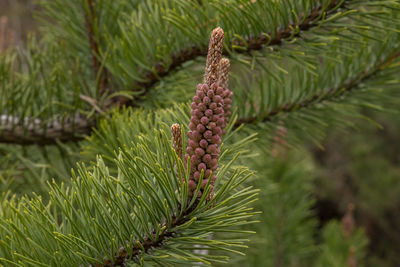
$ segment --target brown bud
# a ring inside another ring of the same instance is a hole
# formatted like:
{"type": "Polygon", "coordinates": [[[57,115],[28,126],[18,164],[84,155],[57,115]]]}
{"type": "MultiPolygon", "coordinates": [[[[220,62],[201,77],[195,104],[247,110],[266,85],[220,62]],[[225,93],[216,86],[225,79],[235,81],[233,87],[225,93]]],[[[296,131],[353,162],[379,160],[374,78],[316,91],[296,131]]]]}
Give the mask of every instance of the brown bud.
{"type": "Polygon", "coordinates": [[[221,59],[223,46],[224,32],[219,26],[218,28],[214,29],[211,35],[208,51],[204,79],[206,85],[210,86],[214,83],[218,83],[218,76],[219,64],[221,59]]]}
{"type": "Polygon", "coordinates": [[[228,83],[230,67],[230,63],[229,59],[225,58],[222,58],[219,64],[219,69],[218,73],[219,79],[218,83],[222,88],[227,89],[228,87],[228,83]]]}
{"type": "Polygon", "coordinates": [[[183,156],[182,149],[182,145],[181,126],[178,124],[176,123],[171,126],[172,139],[173,143],[173,147],[176,152],[178,156],[178,157],[182,159],[182,154],[183,156]]]}
{"type": "Polygon", "coordinates": [[[353,203],[349,203],[347,207],[347,211],[341,222],[342,224],[343,233],[346,238],[348,238],[353,234],[355,226],[354,213],[354,209],[355,207],[353,203]]]}

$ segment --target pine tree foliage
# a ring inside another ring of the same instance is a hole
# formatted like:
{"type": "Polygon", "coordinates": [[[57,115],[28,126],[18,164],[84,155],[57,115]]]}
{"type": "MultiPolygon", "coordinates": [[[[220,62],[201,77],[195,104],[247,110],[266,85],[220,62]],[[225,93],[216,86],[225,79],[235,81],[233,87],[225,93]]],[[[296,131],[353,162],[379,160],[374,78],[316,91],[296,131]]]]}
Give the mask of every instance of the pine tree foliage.
{"type": "MultiPolygon", "coordinates": [[[[355,119],[365,119],[358,110],[366,107],[384,111],[395,110],[400,103],[398,74],[400,69],[400,2],[396,0],[369,1],[365,0],[303,0],[299,1],[219,0],[184,1],[178,0],[115,1],[99,0],[41,0],[42,37],[39,41],[32,38],[24,49],[11,49],[0,56],[0,143],[1,169],[0,176],[1,201],[0,214],[0,265],[33,266],[133,266],[138,265],[183,266],[227,262],[227,252],[242,254],[250,231],[246,224],[253,222],[256,187],[268,188],[257,209],[266,212],[260,217],[266,232],[269,265],[276,263],[279,245],[285,248],[282,266],[304,260],[317,251],[314,237],[315,223],[311,216],[310,179],[300,171],[290,170],[290,163],[256,164],[250,152],[254,141],[263,156],[270,155],[277,128],[285,128],[285,146],[296,146],[308,141],[319,143],[331,127],[353,126],[355,119]],[[231,62],[230,89],[234,92],[233,107],[235,111],[224,138],[214,199],[207,201],[205,196],[187,203],[185,163],[175,154],[170,140],[169,127],[178,122],[186,133],[190,118],[189,99],[194,95],[195,87],[202,79],[209,35],[218,25],[225,29],[224,54],[231,62]],[[289,234],[280,239],[275,231],[282,215],[277,208],[281,203],[289,221],[283,227],[289,234]],[[267,185],[248,178],[253,174],[242,166],[252,166],[267,185]],[[38,195],[18,197],[6,190],[11,189],[25,193],[36,189],[38,195]],[[301,234],[291,225],[303,222],[301,234]],[[73,166],[72,180],[65,179],[73,166]],[[200,244],[207,253],[197,253],[200,244]],[[74,167],[77,159],[83,162],[74,167]],[[255,142],[254,133],[260,134],[255,142]],[[53,177],[55,182],[46,184],[53,177]]],[[[333,223],[325,228],[321,255],[314,264],[326,264],[337,253],[343,256],[343,246],[337,250],[332,235],[339,227],[333,223]]],[[[355,238],[356,253],[362,252],[363,238],[361,234],[355,238]]]]}
{"type": "MultiPolygon", "coordinates": [[[[234,165],[235,158],[222,167],[216,178],[220,188],[210,202],[206,201],[207,193],[186,203],[188,192],[186,186],[188,179],[183,163],[176,155],[165,131],[152,130],[152,135],[142,135],[128,148],[120,150],[115,160],[118,170],[117,176],[111,175],[103,160],[99,157],[96,165],[89,169],[83,165],[79,166],[69,185],[51,183],[49,204],[44,204],[40,197],[15,199],[8,200],[4,195],[1,212],[1,233],[2,238],[0,259],[5,263],[21,266],[75,266],[92,264],[102,266],[116,266],[127,264],[150,262],[165,266],[184,266],[190,262],[217,262],[226,261],[226,256],[198,255],[192,252],[195,244],[202,244],[205,249],[216,249],[240,253],[237,249],[242,247],[245,240],[234,235],[238,233],[250,233],[250,231],[234,230],[237,226],[251,223],[252,208],[248,205],[254,200],[258,190],[241,184],[252,175],[246,168],[234,165]],[[230,238],[210,240],[206,238],[211,232],[221,232],[230,232],[230,238]],[[178,174],[175,170],[174,162],[178,162],[178,174]],[[185,177],[185,184],[179,181],[180,177],[185,177]]],[[[209,185],[204,191],[210,190],[209,185]]]]}
{"type": "MultiPolygon", "coordinates": [[[[397,57],[398,42],[397,15],[398,1],[386,1],[377,6],[376,2],[362,1],[200,1],[151,1],[140,3],[124,1],[112,4],[107,1],[82,1],[70,2],[70,8],[60,8],[61,1],[44,1],[46,16],[59,23],[46,26],[49,30],[44,39],[55,46],[55,52],[70,60],[62,69],[69,77],[68,81],[75,90],[43,97],[50,90],[49,85],[35,86],[31,93],[44,98],[40,113],[36,108],[24,111],[25,106],[35,106],[32,99],[17,108],[14,99],[20,80],[9,82],[10,68],[6,68],[2,75],[5,85],[3,90],[9,92],[1,109],[4,114],[17,118],[7,120],[7,131],[3,131],[4,141],[10,139],[5,136],[15,123],[27,129],[30,123],[22,123],[23,119],[37,117],[43,120],[39,123],[42,128],[51,127],[50,120],[58,116],[63,117],[69,115],[74,122],[67,125],[67,133],[60,131],[50,131],[50,140],[37,140],[17,132],[21,139],[12,142],[33,143],[47,143],[54,139],[71,140],[88,131],[88,126],[93,125],[94,121],[76,119],[76,110],[90,116],[94,112],[102,114],[104,110],[117,104],[140,104],[139,99],[147,95],[155,83],[183,64],[206,53],[207,35],[217,24],[226,29],[225,52],[241,65],[255,73],[260,72],[259,78],[253,81],[259,87],[285,94],[268,98],[280,102],[267,107],[268,102],[253,103],[254,94],[249,94],[247,90],[236,90],[244,87],[242,83],[248,84],[247,75],[239,76],[239,85],[234,84],[232,90],[243,93],[248,101],[244,101],[243,122],[254,122],[260,119],[268,120],[268,114],[278,110],[289,111],[325,96],[324,100],[329,100],[344,88],[351,90],[362,81],[375,78],[370,72],[389,68],[397,57]],[[274,81],[280,83],[288,78],[293,80],[284,84],[287,90],[274,90],[274,81]],[[64,109],[55,111],[52,102],[61,102],[64,109]],[[300,84],[306,88],[300,91],[292,87],[300,85],[296,77],[302,80],[300,84]],[[111,22],[117,15],[119,23],[111,22]],[[58,9],[66,13],[60,17],[58,9]],[[181,25],[194,25],[183,29],[181,25]],[[244,18],[237,21],[233,17],[244,18]],[[371,57],[364,57],[366,53],[371,57]]],[[[49,62],[40,62],[35,69],[47,69],[46,74],[61,68],[49,62]]],[[[39,80],[20,66],[21,75],[28,76],[28,83],[21,89],[25,92],[30,83],[39,80]]],[[[57,78],[51,88],[66,84],[57,78]]],[[[169,96],[167,89],[175,86],[161,88],[157,91],[169,96]]],[[[47,136],[46,131],[35,134],[47,136]]],[[[45,81],[53,80],[49,77],[43,77],[45,81]]],[[[266,97],[271,94],[264,91],[266,97]]]]}
{"type": "Polygon", "coordinates": [[[353,233],[352,233],[350,237],[346,239],[342,233],[343,232],[340,224],[336,221],[332,221],[324,227],[323,231],[322,236],[325,242],[321,249],[322,252],[316,262],[315,266],[352,266],[350,267],[363,265],[363,259],[365,256],[363,252],[364,247],[366,246],[368,241],[366,240],[365,235],[361,229],[359,229],[353,233]]]}
{"type": "Polygon", "coordinates": [[[79,149],[78,145],[66,145],[60,142],[55,146],[39,146],[41,147],[32,146],[14,147],[7,145],[0,145],[0,153],[2,160],[0,164],[0,192],[5,192],[10,190],[20,195],[36,193],[46,196],[49,189],[47,183],[52,177],[57,178],[57,181],[69,181],[71,168],[75,166],[76,161],[82,158],[79,153],[79,149]]]}
{"type": "MultiPolygon", "coordinates": [[[[231,263],[235,266],[365,266],[365,248],[368,242],[363,230],[355,227],[355,222],[349,227],[335,220],[331,221],[323,227],[322,232],[315,217],[315,196],[312,192],[315,169],[308,152],[304,150],[289,150],[277,142],[274,146],[274,156],[267,159],[256,157],[252,158],[251,166],[259,171],[257,177],[250,182],[260,189],[259,199],[256,203],[256,209],[263,212],[258,215],[259,223],[248,228],[256,231],[257,235],[252,238],[246,257],[234,257],[231,263]],[[349,265],[354,262],[359,265],[349,265]]],[[[254,153],[262,153],[263,149],[255,143],[251,148],[254,153]]]]}
{"type": "Polygon", "coordinates": [[[257,160],[253,167],[259,171],[259,176],[255,182],[260,191],[260,201],[257,202],[257,209],[262,211],[260,218],[260,223],[256,225],[257,236],[253,239],[246,259],[241,258],[238,266],[310,266],[317,251],[318,247],[313,237],[316,233],[317,223],[312,210],[315,200],[312,194],[312,182],[311,167],[308,160],[300,159],[299,155],[288,154],[283,147],[278,147],[279,152],[279,156],[273,157],[268,160],[257,160]]]}
{"type": "Polygon", "coordinates": [[[395,266],[398,261],[396,250],[390,250],[389,247],[398,248],[398,228],[399,220],[395,214],[398,206],[394,200],[400,191],[400,173],[396,162],[398,147],[389,136],[396,136],[400,129],[399,118],[396,113],[392,114],[370,111],[366,113],[379,120],[382,125],[383,129],[378,128],[372,124],[361,125],[359,130],[343,139],[343,134],[339,133],[330,136],[324,143],[326,147],[326,151],[318,154],[318,165],[323,164],[330,167],[319,168],[316,172],[318,177],[316,181],[317,194],[319,199],[330,199],[336,203],[340,210],[344,210],[349,202],[355,203],[356,211],[355,217],[358,224],[366,225],[365,229],[368,235],[369,243],[369,251],[373,251],[373,255],[369,252],[365,266],[395,266]],[[334,153],[328,154],[334,147],[343,154],[338,158],[334,153]],[[338,140],[343,140],[342,144],[338,145],[338,140]],[[379,234],[371,235],[378,232],[379,234]],[[391,121],[395,123],[387,123],[391,121]]]}

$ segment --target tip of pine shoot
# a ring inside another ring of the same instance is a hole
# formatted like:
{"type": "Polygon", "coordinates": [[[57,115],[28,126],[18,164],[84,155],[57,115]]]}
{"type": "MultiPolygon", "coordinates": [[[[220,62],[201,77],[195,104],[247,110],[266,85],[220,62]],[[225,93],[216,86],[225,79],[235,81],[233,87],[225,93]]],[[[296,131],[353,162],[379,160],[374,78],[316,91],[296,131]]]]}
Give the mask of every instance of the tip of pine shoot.
{"type": "Polygon", "coordinates": [[[218,69],[220,60],[221,60],[223,44],[224,36],[224,31],[219,26],[218,28],[214,29],[211,35],[208,50],[206,66],[204,79],[206,84],[209,86],[218,81],[218,69]]]}
{"type": "Polygon", "coordinates": [[[213,30],[211,35],[211,39],[217,41],[215,42],[219,42],[223,40],[224,36],[224,32],[222,28],[220,27],[218,27],[213,30]]]}

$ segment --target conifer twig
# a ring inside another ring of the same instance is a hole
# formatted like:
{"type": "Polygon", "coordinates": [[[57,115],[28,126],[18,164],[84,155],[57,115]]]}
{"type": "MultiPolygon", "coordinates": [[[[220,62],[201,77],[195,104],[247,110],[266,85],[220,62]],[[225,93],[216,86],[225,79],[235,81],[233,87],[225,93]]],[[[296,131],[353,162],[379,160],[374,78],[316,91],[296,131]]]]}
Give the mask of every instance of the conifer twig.
{"type": "Polygon", "coordinates": [[[83,100],[90,104],[98,113],[104,116],[106,116],[105,110],[104,112],[99,106],[96,100],[88,96],[80,94],[82,95],[78,96],[83,100]]]}
{"type": "MultiPolygon", "coordinates": [[[[304,32],[318,25],[315,20],[323,20],[322,11],[329,15],[330,11],[344,6],[347,1],[332,0],[325,9],[319,6],[312,10],[308,16],[304,18],[298,18],[300,23],[296,22],[284,29],[277,31],[274,38],[268,41],[264,34],[256,38],[247,39],[247,52],[260,49],[265,45],[271,46],[276,45],[281,45],[284,40],[290,40],[299,36],[304,32]],[[301,30],[293,36],[291,29],[298,28],[301,30]]],[[[12,143],[26,145],[36,144],[43,145],[53,144],[59,141],[67,142],[68,141],[78,141],[82,139],[82,135],[90,134],[90,129],[94,126],[93,122],[88,120],[85,124],[81,123],[78,125],[88,125],[82,128],[75,127],[77,134],[70,133],[74,129],[68,129],[64,127],[69,133],[67,135],[64,131],[57,133],[54,129],[51,134],[52,138],[48,136],[41,136],[40,133],[29,133],[29,131],[22,128],[15,130],[18,126],[0,125],[0,143],[12,143]]],[[[206,55],[207,48],[204,46],[201,47],[193,46],[190,48],[179,52],[172,55],[172,62],[167,69],[162,62],[155,64],[153,68],[157,74],[150,72],[144,74],[146,82],[139,82],[131,88],[135,90],[140,88],[144,89],[142,94],[138,95],[138,97],[146,95],[151,89],[154,84],[187,61],[192,60],[198,56],[206,55]]],[[[85,20],[91,52],[94,72],[97,74],[101,71],[100,84],[102,89],[100,96],[102,96],[107,85],[108,77],[108,72],[105,68],[101,69],[101,65],[97,58],[99,51],[99,45],[96,41],[93,25],[93,17],[95,13],[93,0],[87,0],[89,13],[85,13],[85,20]]],[[[134,103],[128,98],[121,96],[116,96],[108,101],[101,110],[123,105],[130,105],[134,106],[134,103]]],[[[238,121],[237,126],[241,123],[251,123],[255,121],[255,118],[243,118],[238,121]]],[[[270,116],[276,115],[277,111],[272,111],[270,116]]],[[[239,53],[246,51],[232,49],[239,53]]],[[[244,45],[239,43],[237,45],[244,45]]]]}
{"type": "MultiPolygon", "coordinates": [[[[23,145],[30,145],[34,144],[43,145],[50,145],[58,142],[79,141],[83,139],[85,135],[90,134],[92,127],[96,127],[94,121],[86,119],[82,117],[77,125],[64,125],[62,131],[55,129],[45,132],[49,134],[44,135],[44,132],[33,132],[29,128],[25,130],[24,124],[20,121],[29,121],[29,118],[18,120],[14,118],[19,124],[15,125],[7,122],[12,120],[6,119],[9,115],[1,115],[3,119],[0,122],[0,143],[11,143],[23,145]]],[[[318,103],[322,103],[341,96],[345,94],[358,89],[360,85],[366,82],[385,69],[394,60],[400,57],[400,50],[392,55],[377,62],[372,68],[368,67],[359,75],[339,86],[333,87],[322,94],[315,95],[298,103],[287,103],[278,107],[261,117],[257,116],[239,118],[233,127],[237,127],[243,124],[252,124],[260,122],[266,122],[270,121],[276,116],[283,113],[289,113],[299,109],[307,108],[311,105],[318,103]]],[[[55,124],[56,120],[48,124],[55,124]]],[[[33,117],[31,120],[35,120],[33,117]]]]}
{"type": "Polygon", "coordinates": [[[348,80],[344,83],[336,87],[333,87],[328,90],[301,101],[292,103],[286,103],[279,106],[262,116],[263,117],[258,116],[244,117],[240,118],[236,121],[235,126],[236,128],[242,124],[251,124],[259,122],[266,122],[270,121],[279,114],[288,113],[293,112],[293,111],[306,108],[314,104],[321,103],[340,97],[350,92],[358,89],[360,85],[371,79],[375,76],[381,71],[385,69],[391,62],[400,56],[400,51],[398,51],[390,56],[386,58],[379,60],[372,68],[368,67],[356,77],[348,80]]]}
{"type": "MultiPolygon", "coordinates": [[[[216,177],[215,172],[218,167],[218,159],[220,151],[218,147],[221,142],[222,130],[224,119],[223,99],[224,89],[218,85],[221,56],[224,33],[221,28],[217,28],[212,32],[204,77],[205,83],[197,86],[196,94],[193,98],[191,123],[189,124],[188,141],[188,146],[186,150],[185,161],[190,158],[191,166],[189,182],[189,199],[195,197],[200,198],[206,185],[210,184],[212,190],[216,177]],[[202,190],[198,192],[196,197],[193,195],[199,185],[202,190]],[[198,183],[202,176],[205,176],[200,185],[198,183]]],[[[188,220],[187,216],[197,206],[195,204],[177,218],[171,218],[172,224],[170,225],[165,224],[163,232],[159,235],[157,240],[145,236],[144,241],[137,241],[133,248],[131,255],[123,249],[112,261],[108,259],[104,259],[104,264],[99,266],[111,267],[118,266],[123,266],[127,259],[134,259],[142,252],[147,253],[149,249],[153,249],[163,245],[163,241],[178,234],[168,229],[172,229],[187,222],[188,220]]],[[[172,124],[171,129],[174,149],[179,156],[182,154],[182,145],[181,128],[179,124],[172,124]]],[[[209,198],[213,195],[211,190],[209,198]]]]}
{"type": "MultiPolygon", "coordinates": [[[[333,9],[336,12],[340,12],[340,8],[344,7],[349,0],[339,1],[341,0],[331,0],[327,6],[320,5],[315,8],[305,17],[299,17],[298,22],[295,22],[289,25],[284,29],[278,30],[275,34],[273,39],[267,38],[265,34],[262,34],[257,37],[244,38],[243,41],[237,41],[232,43],[236,46],[231,47],[231,50],[237,53],[247,53],[253,51],[260,50],[265,46],[283,45],[284,40],[290,41],[301,36],[306,31],[318,26],[318,22],[334,14],[333,9]],[[300,30],[293,35],[293,29],[298,29],[300,30]],[[246,40],[246,44],[242,42],[246,40]],[[242,47],[246,47],[245,51],[242,47]],[[322,16],[324,12],[326,15],[322,16]]],[[[144,73],[145,82],[138,82],[130,89],[133,90],[144,89],[142,93],[137,95],[138,98],[145,96],[160,79],[168,75],[186,62],[194,59],[199,56],[203,56],[207,55],[207,46],[193,46],[188,49],[184,49],[171,55],[172,62],[167,68],[163,62],[158,62],[152,67],[155,71],[144,73]]],[[[119,98],[111,101],[119,101],[123,104],[136,105],[126,98],[119,98]]]]}
{"type": "MultiPolygon", "coordinates": [[[[103,258],[103,264],[96,264],[96,267],[108,267],[125,266],[126,262],[129,260],[137,261],[138,257],[143,253],[147,253],[151,250],[162,247],[165,241],[178,235],[178,233],[170,230],[178,227],[188,222],[189,220],[188,216],[192,210],[191,208],[185,212],[178,218],[171,218],[172,223],[170,225],[164,224],[161,228],[165,229],[158,235],[158,238],[154,240],[146,235],[142,241],[137,240],[135,246],[134,244],[131,253],[128,253],[124,247],[120,248],[119,253],[114,255],[114,258],[111,260],[107,258],[103,258]]],[[[154,236],[156,231],[153,231],[154,236]]]]}
{"type": "Polygon", "coordinates": [[[85,18],[85,24],[87,32],[92,61],[94,75],[96,79],[99,74],[98,86],[99,90],[99,97],[103,96],[109,88],[108,88],[108,78],[109,74],[106,68],[102,67],[102,63],[98,60],[99,52],[99,45],[97,40],[96,40],[93,23],[96,21],[95,16],[95,5],[94,0],[87,0],[88,12],[85,12],[84,16],[85,18]]]}
{"type": "Polygon", "coordinates": [[[22,119],[9,115],[0,115],[0,143],[10,143],[22,145],[29,145],[33,144],[42,145],[48,145],[55,144],[58,142],[75,142],[83,140],[84,138],[91,130],[95,125],[94,120],[90,120],[81,114],[77,114],[74,116],[67,116],[64,118],[58,118],[49,122],[44,122],[43,120],[36,118],[26,118],[22,119]]]}

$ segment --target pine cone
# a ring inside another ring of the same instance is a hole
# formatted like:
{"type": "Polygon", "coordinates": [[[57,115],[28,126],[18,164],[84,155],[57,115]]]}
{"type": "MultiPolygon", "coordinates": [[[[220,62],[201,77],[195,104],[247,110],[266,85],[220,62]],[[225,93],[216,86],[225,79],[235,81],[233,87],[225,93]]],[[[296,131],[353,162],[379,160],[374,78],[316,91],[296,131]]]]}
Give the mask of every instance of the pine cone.
{"type": "Polygon", "coordinates": [[[201,171],[204,171],[204,178],[201,186],[203,190],[209,179],[211,179],[211,185],[213,185],[216,178],[215,173],[218,167],[218,160],[220,153],[219,146],[222,141],[222,128],[225,122],[224,114],[223,101],[224,89],[215,83],[210,87],[206,84],[198,84],[196,94],[193,98],[191,115],[191,121],[189,125],[188,140],[188,146],[186,150],[187,154],[185,156],[186,161],[190,157],[191,165],[189,187],[190,191],[194,191],[201,176],[201,171]]]}

